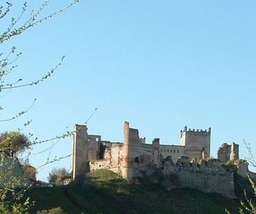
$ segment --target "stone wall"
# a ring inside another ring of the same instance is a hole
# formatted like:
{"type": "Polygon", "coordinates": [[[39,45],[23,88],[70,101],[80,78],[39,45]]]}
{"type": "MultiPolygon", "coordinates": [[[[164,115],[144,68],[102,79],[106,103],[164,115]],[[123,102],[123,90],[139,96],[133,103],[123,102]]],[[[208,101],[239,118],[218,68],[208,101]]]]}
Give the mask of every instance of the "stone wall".
{"type": "Polygon", "coordinates": [[[217,158],[221,160],[222,162],[226,162],[230,160],[235,160],[239,159],[239,145],[234,143],[234,142],[230,145],[226,143],[223,143],[219,148],[217,152],[217,158]]]}
{"type": "Polygon", "coordinates": [[[145,179],[151,183],[158,183],[168,190],[175,188],[183,188],[187,187],[200,190],[201,191],[209,193],[217,193],[230,198],[235,198],[234,181],[234,170],[227,170],[221,166],[221,162],[217,159],[211,159],[208,161],[203,161],[199,164],[195,162],[193,163],[190,162],[188,157],[186,156],[181,157],[177,162],[178,163],[174,163],[169,155],[163,162],[162,168],[144,167],[134,172],[135,177],[134,178],[142,181],[145,179]]]}
{"type": "Polygon", "coordinates": [[[173,161],[176,162],[177,162],[177,161],[181,155],[184,155],[185,151],[184,152],[185,148],[184,146],[174,145],[160,145],[160,152],[164,159],[165,158],[169,156],[171,156],[173,161]]]}
{"type": "Polygon", "coordinates": [[[76,123],[74,133],[73,132],[72,148],[72,179],[74,180],[81,176],[89,169],[85,168],[87,167],[88,159],[88,140],[87,127],[84,125],[77,125],[76,123]]]}
{"type": "Polygon", "coordinates": [[[94,160],[99,159],[99,153],[101,140],[101,136],[99,135],[88,135],[88,143],[87,141],[88,145],[87,152],[88,152],[87,157],[88,155],[88,160],[94,160]]]}
{"type": "Polygon", "coordinates": [[[248,176],[249,170],[248,168],[249,164],[246,160],[237,160],[235,161],[234,162],[234,166],[235,164],[237,174],[245,178],[248,176]]]}
{"type": "Polygon", "coordinates": [[[93,161],[89,161],[90,172],[91,171],[93,171],[101,169],[110,169],[110,171],[112,167],[111,166],[109,160],[91,160],[93,161]]]}
{"type": "MultiPolygon", "coordinates": [[[[160,138],[155,138],[151,144],[145,144],[145,138],[140,138],[138,129],[130,128],[129,122],[124,122],[124,143],[116,143],[108,141],[102,141],[100,135],[87,135],[87,126],[76,125],[73,138],[73,147],[72,164],[73,180],[88,170],[107,169],[111,170],[119,174],[127,180],[132,180],[134,175],[139,174],[140,170],[145,170],[149,169],[149,174],[154,174],[154,168],[157,172],[161,171],[165,175],[175,174],[178,179],[180,187],[186,187],[195,188],[207,192],[214,192],[219,193],[228,197],[234,197],[234,189],[233,172],[227,171],[221,167],[223,160],[237,158],[238,156],[238,145],[233,143],[231,146],[226,144],[219,149],[218,156],[222,160],[212,159],[206,162],[206,158],[210,156],[210,141],[211,129],[207,130],[193,130],[185,128],[181,132],[180,141],[181,145],[160,145],[160,138]],[[199,160],[201,163],[199,167],[199,160]]],[[[245,175],[246,169],[246,165],[239,164],[238,171],[245,175]]],[[[177,182],[169,184],[173,187],[178,186],[177,182]]],[[[168,185],[170,180],[166,179],[168,185]]]]}
{"type": "Polygon", "coordinates": [[[213,193],[218,193],[230,198],[234,198],[235,196],[234,183],[234,172],[230,171],[216,170],[206,169],[200,170],[202,169],[196,169],[192,167],[180,167],[177,174],[178,174],[179,182],[180,187],[187,187],[197,189],[204,192],[213,193]]]}
{"type": "Polygon", "coordinates": [[[160,157],[159,146],[160,148],[159,140],[158,138],[154,139],[151,145],[149,144],[145,144],[145,142],[139,137],[139,133],[138,129],[134,129],[129,127],[129,123],[125,121],[124,126],[124,142],[122,150],[121,167],[122,176],[128,180],[132,179],[132,177],[135,171],[144,166],[152,163],[156,165],[159,165],[160,161],[160,157]]]}
{"type": "Polygon", "coordinates": [[[208,158],[210,157],[210,143],[211,131],[211,127],[207,130],[202,130],[196,129],[198,130],[192,129],[188,129],[185,126],[184,130],[180,130],[180,145],[184,146],[184,155],[186,155],[190,157],[190,159],[194,159],[198,160],[208,158]]]}
{"type": "Polygon", "coordinates": [[[170,158],[165,159],[163,167],[163,174],[166,176],[170,175],[170,177],[177,176],[177,180],[173,183],[170,179],[170,183],[166,182],[165,187],[168,189],[175,187],[183,187],[181,188],[187,187],[197,189],[204,192],[211,193],[218,193],[230,198],[235,198],[234,181],[234,171],[230,171],[223,168],[220,161],[217,159],[211,159],[208,161],[201,161],[201,165],[195,162],[193,163],[189,162],[189,160],[185,155],[178,160],[175,165],[170,158]]]}

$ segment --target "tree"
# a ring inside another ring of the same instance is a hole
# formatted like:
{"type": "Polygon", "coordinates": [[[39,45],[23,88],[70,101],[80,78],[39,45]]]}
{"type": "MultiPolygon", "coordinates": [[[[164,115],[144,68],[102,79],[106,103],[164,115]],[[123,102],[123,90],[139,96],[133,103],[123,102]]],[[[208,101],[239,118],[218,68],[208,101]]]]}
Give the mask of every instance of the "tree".
{"type": "MultiPolygon", "coordinates": [[[[252,214],[256,214],[256,206],[255,202],[256,192],[256,183],[254,179],[253,181],[253,174],[248,172],[247,177],[250,183],[253,190],[254,196],[254,198],[248,198],[247,195],[246,191],[244,191],[245,199],[245,201],[241,201],[240,214],[248,213],[252,214]]],[[[254,167],[256,167],[256,160],[255,151],[251,148],[254,148],[248,143],[244,142],[247,150],[249,154],[248,162],[254,167]]],[[[255,175],[254,178],[255,180],[255,175]]]]}
{"type": "Polygon", "coordinates": [[[22,169],[25,177],[32,180],[36,180],[36,168],[28,164],[24,164],[26,165],[22,165],[22,169]]]}
{"type": "Polygon", "coordinates": [[[0,134],[0,149],[6,153],[6,155],[12,156],[19,152],[20,153],[24,151],[30,147],[31,145],[31,143],[27,136],[17,131],[12,131],[10,132],[5,132],[0,134]]]}
{"type": "Polygon", "coordinates": [[[64,168],[54,168],[54,170],[53,168],[49,174],[48,179],[48,181],[52,184],[59,185],[63,184],[63,180],[69,176],[70,176],[70,172],[69,174],[68,171],[64,168]]]}
{"type": "MultiPolygon", "coordinates": [[[[71,7],[79,1],[77,0],[71,0],[71,3],[65,7],[47,15],[42,15],[46,11],[44,11],[49,5],[49,1],[44,1],[39,7],[29,11],[28,6],[30,2],[23,2],[19,12],[13,10],[13,5],[19,5],[21,1],[5,2],[6,1],[0,3],[0,44],[2,48],[4,44],[11,44],[10,41],[15,37],[19,36],[28,30],[53,17],[63,12],[71,7]]],[[[23,78],[21,78],[16,81],[9,82],[6,80],[12,71],[17,68],[16,63],[21,53],[17,51],[17,47],[10,47],[9,51],[3,53],[1,50],[7,50],[0,48],[0,92],[6,94],[6,91],[11,90],[18,89],[22,87],[34,86],[48,79],[61,64],[64,57],[61,58],[60,62],[43,76],[31,82],[26,83],[23,82],[23,78]]],[[[28,198],[23,198],[24,192],[26,189],[19,191],[15,188],[21,181],[13,176],[0,190],[0,213],[27,213],[31,204],[28,198]]],[[[0,137],[0,149],[4,150],[7,149],[11,150],[15,153],[25,151],[23,150],[32,145],[27,138],[19,132],[31,123],[28,120],[17,132],[7,133],[3,133],[0,137]]],[[[9,118],[3,119],[2,117],[0,120],[1,123],[14,120],[27,112],[30,108],[21,111],[9,118]]],[[[28,171],[33,178],[33,171],[30,167],[25,167],[28,171]]],[[[5,178],[6,174],[2,170],[0,173],[0,178],[5,178]]],[[[0,104],[0,114],[5,110],[0,104]]],[[[68,135],[58,136],[57,138],[64,137],[68,135]]],[[[11,157],[7,157],[8,161],[11,157]]],[[[31,106],[32,106],[35,101],[33,101],[31,106]]],[[[35,145],[37,142],[33,142],[35,145]]],[[[2,167],[2,161],[0,164],[2,167]]]]}

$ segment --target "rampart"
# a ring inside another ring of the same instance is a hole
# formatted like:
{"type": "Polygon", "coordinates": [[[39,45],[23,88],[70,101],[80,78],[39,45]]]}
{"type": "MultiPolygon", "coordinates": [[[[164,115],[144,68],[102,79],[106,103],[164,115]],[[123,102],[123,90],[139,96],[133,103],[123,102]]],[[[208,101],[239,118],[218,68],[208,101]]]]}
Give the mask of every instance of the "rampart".
{"type": "MultiPolygon", "coordinates": [[[[211,129],[205,130],[197,130],[184,128],[180,134],[180,145],[162,145],[159,138],[154,138],[151,144],[146,144],[145,138],[140,138],[138,129],[130,128],[128,122],[124,122],[124,139],[123,143],[119,143],[107,141],[102,141],[100,135],[88,135],[86,126],[82,126],[76,125],[75,132],[73,139],[73,160],[72,164],[73,172],[73,179],[85,172],[89,170],[106,169],[112,170],[128,180],[132,180],[135,176],[145,173],[149,175],[153,168],[158,170],[163,176],[174,175],[178,178],[174,183],[171,179],[167,181],[168,189],[175,187],[188,187],[198,189],[205,192],[215,192],[231,198],[235,197],[234,192],[234,171],[229,171],[222,167],[222,162],[217,159],[208,160],[210,156],[210,143],[211,129]],[[84,166],[88,166],[87,170],[84,166]]],[[[230,146],[226,144],[221,147],[219,155],[225,160],[238,157],[238,145],[234,143],[230,146]]],[[[238,166],[240,174],[245,174],[247,168],[240,163],[238,166]]]]}
{"type": "Polygon", "coordinates": [[[234,183],[234,172],[232,171],[227,171],[223,169],[215,169],[215,170],[207,167],[203,169],[200,169],[196,167],[179,167],[177,173],[179,181],[179,186],[182,187],[187,187],[197,189],[204,192],[211,193],[218,193],[230,198],[234,198],[235,196],[234,183]]]}

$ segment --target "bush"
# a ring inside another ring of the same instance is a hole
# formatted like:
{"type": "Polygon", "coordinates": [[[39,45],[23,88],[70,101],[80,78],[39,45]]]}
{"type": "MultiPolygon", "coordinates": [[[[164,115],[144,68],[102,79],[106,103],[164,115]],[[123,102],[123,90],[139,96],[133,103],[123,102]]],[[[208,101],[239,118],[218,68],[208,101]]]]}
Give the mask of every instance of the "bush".
{"type": "Polygon", "coordinates": [[[38,211],[37,214],[66,214],[66,212],[65,212],[59,207],[55,208],[54,208],[50,210],[46,210],[38,211]]]}

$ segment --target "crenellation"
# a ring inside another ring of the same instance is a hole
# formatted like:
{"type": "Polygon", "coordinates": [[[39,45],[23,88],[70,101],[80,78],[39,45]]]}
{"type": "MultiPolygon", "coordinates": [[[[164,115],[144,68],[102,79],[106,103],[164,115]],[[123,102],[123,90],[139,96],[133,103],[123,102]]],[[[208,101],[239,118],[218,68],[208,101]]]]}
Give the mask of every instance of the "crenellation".
{"type": "MultiPolygon", "coordinates": [[[[214,159],[210,158],[210,150],[211,128],[205,129],[191,129],[186,126],[180,132],[180,145],[170,144],[162,144],[158,138],[153,139],[151,144],[146,144],[146,138],[140,138],[138,129],[130,128],[129,122],[125,121],[123,130],[124,138],[123,142],[102,141],[100,135],[88,135],[86,126],[76,125],[75,128],[73,140],[72,164],[73,180],[85,172],[91,170],[95,170],[105,168],[113,171],[119,174],[128,180],[132,180],[135,176],[142,175],[141,170],[146,170],[146,173],[153,173],[153,168],[162,171],[163,175],[175,174],[179,179],[169,185],[170,189],[178,186],[195,188],[207,192],[213,192],[220,193],[228,197],[234,197],[234,192],[233,171],[224,169],[222,166],[223,161],[230,160],[236,160],[239,156],[239,148],[238,144],[232,143],[233,145],[223,144],[218,151],[218,159],[214,159]]],[[[237,163],[240,166],[239,173],[244,174],[248,168],[245,163],[237,163]]]]}

